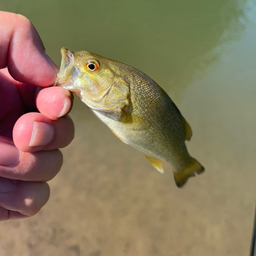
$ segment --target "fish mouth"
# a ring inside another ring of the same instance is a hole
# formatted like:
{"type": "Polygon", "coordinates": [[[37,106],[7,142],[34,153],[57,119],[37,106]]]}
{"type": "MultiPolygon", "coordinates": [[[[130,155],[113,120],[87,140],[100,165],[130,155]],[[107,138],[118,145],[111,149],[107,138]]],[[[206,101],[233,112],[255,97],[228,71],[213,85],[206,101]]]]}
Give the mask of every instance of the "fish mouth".
{"type": "Polygon", "coordinates": [[[62,58],[61,61],[60,70],[58,74],[57,73],[57,78],[54,84],[54,86],[60,86],[66,89],[73,89],[73,81],[74,79],[78,74],[77,70],[74,64],[74,56],[73,52],[64,47],[62,48],[61,49],[61,54],[62,58]]]}
{"type": "Polygon", "coordinates": [[[61,62],[60,71],[62,71],[66,69],[70,64],[74,64],[74,56],[72,52],[67,49],[68,48],[63,47],[62,49],[61,47],[61,54],[62,58],[61,62]]]}

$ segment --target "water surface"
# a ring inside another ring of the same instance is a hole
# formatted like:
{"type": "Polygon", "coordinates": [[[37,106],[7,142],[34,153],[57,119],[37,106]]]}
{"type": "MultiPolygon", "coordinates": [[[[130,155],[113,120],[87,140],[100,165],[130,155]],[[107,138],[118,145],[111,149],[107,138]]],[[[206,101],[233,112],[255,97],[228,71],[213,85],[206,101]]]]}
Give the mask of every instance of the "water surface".
{"type": "Polygon", "coordinates": [[[52,1],[11,0],[2,4],[2,10],[18,12],[26,16],[33,22],[44,42],[47,52],[59,66],[60,60],[60,48],[64,46],[73,50],[87,50],[131,65],[143,71],[159,83],[173,99],[193,129],[193,138],[187,145],[190,153],[205,165],[205,173],[189,181],[182,190],[175,186],[170,165],[164,164],[165,174],[161,175],[152,168],[143,155],[118,140],[80,101],[76,100],[71,116],[76,124],[76,135],[72,144],[63,150],[65,160],[61,173],[50,183],[52,192],[49,202],[35,217],[24,220],[2,223],[0,235],[0,255],[43,255],[77,255],[96,256],[131,255],[174,256],[223,255],[241,256],[249,253],[256,195],[255,183],[256,179],[255,140],[256,120],[255,112],[256,78],[256,1],[207,0],[133,1],[52,1]]]}

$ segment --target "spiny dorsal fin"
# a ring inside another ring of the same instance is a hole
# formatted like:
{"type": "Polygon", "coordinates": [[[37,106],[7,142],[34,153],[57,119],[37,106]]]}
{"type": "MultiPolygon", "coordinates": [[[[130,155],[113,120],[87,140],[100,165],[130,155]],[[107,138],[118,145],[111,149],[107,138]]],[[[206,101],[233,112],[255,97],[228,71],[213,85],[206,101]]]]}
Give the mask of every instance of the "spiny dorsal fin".
{"type": "Polygon", "coordinates": [[[192,135],[192,130],[190,126],[183,116],[182,115],[182,120],[185,128],[186,134],[186,140],[190,141],[189,140],[191,139],[192,135]]]}
{"type": "Polygon", "coordinates": [[[164,173],[164,170],[163,169],[161,160],[154,158],[150,156],[145,155],[146,157],[150,162],[160,173],[164,173]]]}

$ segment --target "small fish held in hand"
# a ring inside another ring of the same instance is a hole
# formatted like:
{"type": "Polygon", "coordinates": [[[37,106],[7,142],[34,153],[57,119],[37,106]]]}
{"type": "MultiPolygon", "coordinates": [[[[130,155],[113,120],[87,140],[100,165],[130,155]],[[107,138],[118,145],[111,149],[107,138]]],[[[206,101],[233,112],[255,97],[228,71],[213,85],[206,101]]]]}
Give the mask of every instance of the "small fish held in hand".
{"type": "Polygon", "coordinates": [[[190,156],[185,145],[185,140],[190,140],[192,132],[190,127],[176,106],[164,90],[155,82],[149,77],[142,72],[132,67],[116,61],[85,51],[70,51],[65,48],[61,49],[62,58],[60,70],[55,84],[73,92],[90,108],[99,119],[105,123],[120,140],[142,152],[151,163],[159,172],[163,173],[162,159],[172,164],[175,181],[178,187],[182,187],[190,177],[194,176],[203,172],[204,168],[198,161],[190,156]]]}

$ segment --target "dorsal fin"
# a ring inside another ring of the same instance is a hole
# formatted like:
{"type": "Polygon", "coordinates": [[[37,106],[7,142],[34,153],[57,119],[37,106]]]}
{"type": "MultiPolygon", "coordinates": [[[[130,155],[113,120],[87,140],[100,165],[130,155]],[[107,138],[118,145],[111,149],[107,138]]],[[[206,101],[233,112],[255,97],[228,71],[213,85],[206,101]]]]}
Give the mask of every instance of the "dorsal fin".
{"type": "Polygon", "coordinates": [[[182,115],[182,120],[185,128],[186,134],[186,140],[190,141],[189,140],[191,139],[192,135],[192,130],[190,126],[183,116],[182,115]]]}

